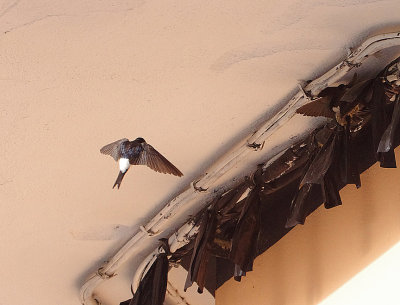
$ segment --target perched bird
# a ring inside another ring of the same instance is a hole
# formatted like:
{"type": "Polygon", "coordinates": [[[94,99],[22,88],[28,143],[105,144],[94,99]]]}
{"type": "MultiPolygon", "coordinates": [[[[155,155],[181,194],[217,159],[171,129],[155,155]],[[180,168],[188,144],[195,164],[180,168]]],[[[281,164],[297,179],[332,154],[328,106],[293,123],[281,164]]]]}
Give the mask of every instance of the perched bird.
{"type": "Polygon", "coordinates": [[[295,112],[301,114],[308,116],[312,116],[316,117],[320,116],[335,119],[342,126],[346,124],[346,116],[354,117],[361,111],[365,102],[371,98],[371,90],[365,90],[371,85],[372,81],[369,79],[365,81],[357,82],[357,74],[355,74],[351,82],[346,85],[342,84],[336,87],[328,87],[321,92],[314,100],[300,107],[295,112]]]}
{"type": "Polygon", "coordinates": [[[183,174],[171,163],[155,149],[142,138],[138,137],[133,141],[129,141],[128,139],[124,138],[109,144],[100,149],[101,153],[112,156],[115,160],[119,162],[119,174],[114,184],[113,189],[117,184],[118,190],[123,178],[131,165],[146,165],[155,171],[167,174],[172,174],[176,176],[183,176],[183,174]]]}

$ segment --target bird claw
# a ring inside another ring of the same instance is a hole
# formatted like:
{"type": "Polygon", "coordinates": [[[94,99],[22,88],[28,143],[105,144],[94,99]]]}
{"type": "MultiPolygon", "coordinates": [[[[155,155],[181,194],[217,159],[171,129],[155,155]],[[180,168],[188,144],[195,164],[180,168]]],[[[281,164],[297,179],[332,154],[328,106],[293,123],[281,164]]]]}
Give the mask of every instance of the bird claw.
{"type": "Polygon", "coordinates": [[[148,230],[143,226],[141,226],[139,227],[142,232],[146,233],[149,237],[153,236],[157,234],[157,232],[154,232],[150,230],[148,230]]]}
{"type": "Polygon", "coordinates": [[[118,274],[114,273],[111,275],[109,275],[105,272],[103,270],[104,267],[100,267],[97,271],[96,274],[103,279],[108,279],[113,277],[117,275],[118,274]]]}
{"type": "Polygon", "coordinates": [[[247,145],[248,147],[254,149],[254,151],[262,150],[264,146],[265,142],[264,140],[262,143],[255,143],[257,142],[249,143],[247,145]]]}
{"type": "Polygon", "coordinates": [[[193,189],[194,187],[195,191],[200,192],[205,192],[209,189],[208,188],[204,189],[206,188],[198,187],[197,184],[200,180],[196,180],[198,181],[193,182],[193,189]]]}
{"type": "Polygon", "coordinates": [[[347,66],[351,68],[349,69],[357,68],[361,66],[361,63],[353,63],[348,60],[344,60],[342,66],[347,66]]]}
{"type": "Polygon", "coordinates": [[[298,86],[300,90],[301,93],[303,94],[304,98],[310,102],[314,99],[313,98],[309,92],[306,92],[301,84],[298,84],[298,86]]]}

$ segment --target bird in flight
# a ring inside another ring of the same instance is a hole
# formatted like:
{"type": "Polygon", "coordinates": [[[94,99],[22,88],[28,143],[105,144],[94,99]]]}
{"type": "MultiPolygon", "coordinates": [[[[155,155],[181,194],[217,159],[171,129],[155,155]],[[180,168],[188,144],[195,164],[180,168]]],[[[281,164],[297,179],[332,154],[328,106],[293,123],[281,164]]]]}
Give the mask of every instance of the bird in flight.
{"type": "Polygon", "coordinates": [[[131,165],[146,165],[155,171],[162,173],[175,175],[181,177],[183,175],[177,168],[155,149],[142,138],[138,137],[133,141],[129,141],[128,139],[124,138],[109,144],[100,149],[100,153],[112,156],[119,164],[119,168],[120,170],[117,178],[113,186],[113,189],[116,185],[119,189],[123,178],[131,165]]]}

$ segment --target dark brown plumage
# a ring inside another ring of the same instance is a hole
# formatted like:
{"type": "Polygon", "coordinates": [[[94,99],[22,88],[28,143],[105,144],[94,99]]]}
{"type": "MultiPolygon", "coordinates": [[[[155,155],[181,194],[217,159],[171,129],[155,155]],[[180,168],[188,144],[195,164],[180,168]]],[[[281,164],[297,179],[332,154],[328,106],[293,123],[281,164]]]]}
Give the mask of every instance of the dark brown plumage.
{"type": "Polygon", "coordinates": [[[352,117],[362,112],[363,106],[368,103],[371,98],[371,90],[367,90],[370,86],[373,80],[368,80],[357,82],[357,74],[354,74],[352,81],[346,85],[342,84],[336,87],[329,87],[325,89],[312,101],[300,107],[295,112],[301,114],[308,116],[319,117],[324,117],[334,119],[341,125],[345,125],[346,123],[345,117],[348,116],[352,117]]]}
{"type": "Polygon", "coordinates": [[[174,175],[179,177],[184,175],[177,168],[155,149],[142,138],[138,138],[133,141],[124,138],[107,145],[100,149],[101,153],[112,156],[119,164],[120,171],[113,188],[117,185],[119,188],[123,178],[130,166],[131,165],[145,165],[157,172],[174,175]]]}

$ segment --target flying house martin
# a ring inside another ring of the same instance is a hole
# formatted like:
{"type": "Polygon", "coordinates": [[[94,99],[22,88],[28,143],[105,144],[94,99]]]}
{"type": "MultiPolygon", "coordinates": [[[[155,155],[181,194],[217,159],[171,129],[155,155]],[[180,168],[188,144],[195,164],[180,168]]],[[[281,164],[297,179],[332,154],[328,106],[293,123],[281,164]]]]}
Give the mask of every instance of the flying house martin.
{"type": "Polygon", "coordinates": [[[117,178],[113,186],[113,189],[116,185],[119,189],[123,178],[131,165],[146,165],[155,171],[162,173],[175,175],[181,177],[183,175],[177,168],[155,149],[142,138],[138,137],[133,141],[129,141],[128,139],[124,138],[109,144],[100,149],[100,153],[112,156],[119,164],[119,168],[120,170],[117,178]]]}

